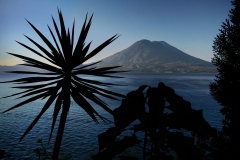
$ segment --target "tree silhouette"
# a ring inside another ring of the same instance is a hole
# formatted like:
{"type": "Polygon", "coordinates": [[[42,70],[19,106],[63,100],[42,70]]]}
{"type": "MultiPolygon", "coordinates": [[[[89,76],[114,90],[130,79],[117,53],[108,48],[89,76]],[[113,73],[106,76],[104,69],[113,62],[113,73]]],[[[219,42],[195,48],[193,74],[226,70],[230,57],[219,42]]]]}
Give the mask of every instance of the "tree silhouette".
{"type": "Polygon", "coordinates": [[[221,112],[225,117],[223,121],[222,136],[225,142],[224,147],[226,148],[225,151],[229,159],[236,159],[232,157],[237,155],[239,151],[240,137],[240,103],[239,99],[240,87],[240,0],[232,0],[233,9],[230,10],[229,18],[221,25],[222,29],[219,30],[220,32],[215,38],[213,45],[214,57],[212,58],[212,62],[216,67],[217,65],[218,73],[214,82],[210,84],[210,88],[211,94],[217,102],[219,102],[223,107],[221,110],[221,112]]]}
{"type": "Polygon", "coordinates": [[[53,152],[53,159],[56,160],[58,157],[66,121],[70,106],[71,100],[72,99],[81,107],[85,110],[88,115],[96,122],[98,122],[96,116],[105,121],[106,119],[100,115],[91,105],[87,100],[88,99],[101,107],[112,115],[112,110],[108,108],[107,104],[97,97],[98,95],[115,100],[119,97],[125,98],[125,96],[102,88],[101,86],[112,86],[116,84],[95,81],[83,78],[77,75],[87,75],[109,77],[118,78],[120,77],[108,75],[112,73],[117,73],[121,71],[115,71],[111,70],[121,66],[98,68],[94,67],[93,65],[101,61],[86,65],[81,65],[94,56],[118,37],[118,35],[115,35],[103,43],[91,52],[88,53],[91,43],[91,42],[85,46],[85,40],[91,25],[92,16],[87,23],[87,15],[75,48],[74,47],[74,21],[71,34],[69,29],[65,29],[64,19],[60,10],[58,10],[60,25],[60,31],[53,17],[52,18],[57,37],[59,42],[58,42],[49,26],[48,27],[55,44],[55,48],[49,41],[39,30],[28,21],[27,21],[34,30],[40,37],[47,46],[50,52],[32,39],[27,36],[24,36],[33,43],[42,53],[39,52],[22,43],[17,41],[21,45],[54,65],[55,66],[50,65],[28,57],[12,53],[7,53],[23,60],[25,63],[20,65],[33,67],[45,70],[49,73],[43,73],[27,71],[12,71],[9,73],[26,74],[46,75],[44,76],[22,78],[0,83],[5,83],[12,82],[16,84],[25,84],[20,86],[15,87],[13,88],[26,89],[26,90],[3,98],[24,94],[20,98],[32,96],[30,98],[4,111],[4,113],[36,100],[48,98],[41,111],[26,130],[19,142],[26,136],[35,125],[41,117],[51,105],[55,101],[52,124],[49,139],[50,140],[57,117],[61,110],[61,115],[60,119],[53,152]]]}

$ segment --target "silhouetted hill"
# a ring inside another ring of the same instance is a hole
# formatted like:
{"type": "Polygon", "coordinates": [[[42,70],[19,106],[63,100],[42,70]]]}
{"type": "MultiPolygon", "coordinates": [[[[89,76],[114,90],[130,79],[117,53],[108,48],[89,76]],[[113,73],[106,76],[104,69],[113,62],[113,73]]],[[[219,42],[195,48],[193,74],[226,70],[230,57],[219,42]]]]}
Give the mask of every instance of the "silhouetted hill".
{"type": "Polygon", "coordinates": [[[216,72],[216,68],[211,63],[192,56],[187,54],[176,48],[163,41],[154,41],[152,42],[148,40],[140,40],[135,43],[129,47],[115,54],[104,59],[99,63],[98,67],[109,66],[122,65],[121,70],[130,70],[136,72],[216,72]]]}

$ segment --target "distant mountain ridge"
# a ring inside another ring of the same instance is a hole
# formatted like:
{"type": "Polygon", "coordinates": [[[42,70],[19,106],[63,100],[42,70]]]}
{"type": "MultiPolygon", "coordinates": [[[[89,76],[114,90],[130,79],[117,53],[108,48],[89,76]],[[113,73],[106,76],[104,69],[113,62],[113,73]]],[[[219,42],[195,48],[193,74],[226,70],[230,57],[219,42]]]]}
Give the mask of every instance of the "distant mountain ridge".
{"type": "Polygon", "coordinates": [[[98,67],[109,66],[122,65],[121,70],[130,70],[134,72],[217,72],[216,67],[213,66],[212,63],[205,61],[187,54],[163,41],[150,41],[145,39],[136,42],[129,47],[117,53],[102,60],[102,62],[98,64],[98,67]]]}
{"type": "MultiPolygon", "coordinates": [[[[145,39],[136,42],[129,47],[113,55],[103,59],[99,64],[98,62],[97,67],[103,67],[121,65],[120,70],[130,70],[133,72],[155,72],[159,73],[174,72],[217,72],[216,67],[212,65],[212,63],[205,61],[187,54],[163,41],[150,41],[145,39]]],[[[0,66],[0,73],[3,73],[5,71],[25,71],[42,72],[46,72],[45,70],[37,69],[33,67],[29,67],[20,65],[12,66],[0,66]]]]}

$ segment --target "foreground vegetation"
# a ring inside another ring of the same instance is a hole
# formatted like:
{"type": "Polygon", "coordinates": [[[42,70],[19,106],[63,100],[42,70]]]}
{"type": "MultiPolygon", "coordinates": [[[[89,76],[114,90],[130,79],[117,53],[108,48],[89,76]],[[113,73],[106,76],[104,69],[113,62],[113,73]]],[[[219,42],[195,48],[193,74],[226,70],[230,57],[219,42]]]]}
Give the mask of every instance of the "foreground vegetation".
{"type": "MultiPolygon", "coordinates": [[[[145,85],[141,86],[136,90],[128,93],[120,106],[113,111],[114,121],[115,127],[111,127],[105,132],[98,135],[99,149],[100,152],[93,156],[92,159],[97,160],[103,160],[101,159],[109,160],[122,153],[126,149],[130,147],[140,148],[142,151],[142,159],[175,159],[176,157],[179,159],[201,159],[208,156],[205,148],[201,147],[202,139],[209,137],[216,132],[204,119],[202,115],[202,110],[195,110],[191,108],[191,103],[185,100],[180,96],[175,93],[173,89],[160,82],[156,88],[145,85]],[[128,136],[120,136],[127,130],[132,130],[132,134],[128,136]],[[142,132],[139,137],[137,132],[142,132]]],[[[121,155],[119,159],[139,159],[136,157],[121,155]]]]}
{"type": "Polygon", "coordinates": [[[211,62],[218,68],[218,74],[214,82],[210,86],[210,90],[213,97],[217,102],[224,107],[220,110],[224,116],[222,131],[218,135],[218,143],[214,146],[219,149],[219,154],[221,154],[224,159],[234,159],[239,156],[240,132],[240,105],[239,100],[240,82],[240,0],[233,0],[232,3],[233,7],[230,11],[229,18],[222,24],[222,28],[219,30],[220,32],[215,38],[213,45],[214,56],[211,62]]]}
{"type": "Polygon", "coordinates": [[[35,125],[41,117],[51,105],[55,101],[52,124],[49,140],[50,141],[57,117],[61,111],[61,114],[54,146],[52,159],[58,159],[61,144],[68,113],[70,107],[71,99],[73,99],[79,106],[83,108],[86,112],[94,121],[98,123],[97,116],[104,121],[107,120],[97,112],[87,100],[87,99],[95,103],[109,113],[112,114],[112,111],[97,95],[116,100],[118,96],[123,98],[126,96],[98,87],[101,86],[113,86],[114,84],[81,78],[77,75],[87,75],[117,78],[119,77],[108,75],[111,73],[118,73],[121,71],[111,71],[119,66],[96,68],[92,66],[100,62],[98,62],[83,66],[82,64],[100,52],[104,48],[116,39],[119,36],[115,35],[106,41],[89,53],[88,52],[91,42],[85,46],[85,40],[91,25],[92,16],[87,23],[87,15],[79,37],[74,49],[74,21],[71,34],[69,29],[66,30],[62,14],[59,9],[60,31],[53,17],[52,19],[57,36],[57,39],[53,33],[49,26],[48,28],[55,43],[55,47],[37,28],[28,21],[27,21],[30,25],[43,41],[51,52],[44,48],[28,36],[24,36],[35,45],[43,53],[41,53],[30,47],[18,41],[16,42],[29,50],[33,53],[43,58],[53,65],[50,65],[31,58],[13,53],[9,53],[9,54],[21,59],[26,63],[20,65],[28,66],[47,71],[47,73],[34,72],[28,71],[10,71],[10,73],[22,74],[49,75],[46,77],[40,77],[38,76],[34,77],[22,78],[1,83],[7,83],[12,82],[18,84],[25,84],[14,88],[25,89],[27,90],[3,98],[19,95],[23,95],[19,97],[21,98],[32,96],[28,99],[10,108],[3,112],[4,113],[8,112],[23,105],[39,99],[43,99],[47,98],[47,100],[41,111],[38,115],[32,122],[20,139],[20,141],[24,138],[35,125]],[[42,85],[37,83],[42,82],[42,85]]]}

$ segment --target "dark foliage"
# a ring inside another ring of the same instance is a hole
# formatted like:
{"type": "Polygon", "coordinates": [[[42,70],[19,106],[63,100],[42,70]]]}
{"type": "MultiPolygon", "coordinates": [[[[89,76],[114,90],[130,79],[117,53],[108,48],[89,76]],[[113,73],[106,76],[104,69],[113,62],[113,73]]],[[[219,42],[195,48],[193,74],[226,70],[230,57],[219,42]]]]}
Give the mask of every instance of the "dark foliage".
{"type": "MultiPolygon", "coordinates": [[[[42,139],[39,139],[38,138],[37,143],[41,144],[39,145],[41,146],[35,149],[34,150],[34,151],[36,155],[37,160],[52,160],[52,152],[49,152],[47,148],[43,145],[42,139]]],[[[72,154],[67,154],[63,153],[60,152],[58,159],[61,160],[71,160],[73,159],[71,155],[72,154]]]]}
{"type": "Polygon", "coordinates": [[[55,100],[52,125],[50,133],[49,142],[52,135],[55,123],[60,112],[61,112],[58,129],[53,152],[53,159],[58,159],[59,152],[63,135],[65,125],[70,105],[72,99],[81,107],[85,110],[88,115],[96,122],[98,122],[97,116],[104,121],[107,120],[98,113],[89,102],[87,99],[98,105],[111,114],[113,113],[111,109],[108,108],[107,104],[97,97],[97,95],[116,100],[119,97],[125,98],[125,96],[102,88],[101,86],[113,86],[114,84],[101,82],[93,80],[89,80],[80,76],[83,75],[87,75],[109,77],[113,77],[117,78],[119,77],[108,75],[112,73],[116,73],[120,72],[111,70],[120,67],[120,66],[97,68],[92,65],[99,63],[98,62],[87,65],[81,65],[85,62],[100,52],[104,48],[119,37],[116,35],[107,40],[91,52],[88,53],[91,43],[85,45],[85,40],[91,25],[92,20],[92,16],[87,23],[87,15],[75,48],[74,47],[74,21],[71,34],[69,29],[66,30],[62,14],[59,9],[60,30],[53,17],[52,18],[57,37],[56,38],[49,26],[48,28],[55,43],[55,46],[49,42],[49,41],[39,30],[28,21],[27,21],[34,30],[47,46],[50,51],[44,48],[32,39],[27,36],[24,36],[31,41],[42,53],[41,53],[22,43],[17,41],[22,46],[53,64],[53,66],[28,57],[12,53],[8,53],[21,59],[26,63],[20,65],[33,67],[44,70],[48,73],[42,73],[26,71],[11,71],[10,73],[37,75],[44,75],[42,76],[22,78],[19,79],[0,83],[5,83],[12,82],[16,84],[24,84],[13,88],[25,89],[27,90],[3,98],[24,94],[20,98],[32,96],[31,97],[3,112],[4,113],[36,100],[41,99],[47,99],[47,100],[41,111],[27,129],[20,139],[20,141],[29,133],[41,117],[52,104],[55,100]]]}
{"type": "MultiPolygon", "coordinates": [[[[173,159],[173,156],[170,151],[174,151],[179,159],[200,159],[205,155],[201,151],[201,147],[196,145],[199,140],[200,139],[195,137],[206,137],[215,132],[215,131],[205,120],[202,115],[202,110],[195,110],[191,108],[191,104],[180,96],[178,96],[172,88],[166,86],[160,82],[157,88],[152,88],[148,86],[144,85],[140,87],[135,91],[129,92],[123,100],[121,105],[113,111],[115,127],[110,128],[105,132],[98,135],[99,148],[99,152],[91,158],[95,160],[109,160],[122,153],[126,149],[130,147],[137,146],[143,149],[143,159],[173,159]],[[132,130],[132,135],[126,136],[122,139],[118,140],[122,133],[130,127],[132,122],[136,121],[137,119],[139,123],[134,123],[132,130]],[[137,133],[142,132],[144,136],[137,137],[137,133]],[[185,136],[186,132],[191,132],[192,135],[185,136]],[[144,90],[146,90],[146,94],[144,96],[144,90]]],[[[119,159],[139,159],[135,157],[133,157],[120,156],[119,159]]]]}
{"type": "Polygon", "coordinates": [[[232,157],[238,156],[238,153],[240,141],[240,103],[239,99],[240,91],[240,0],[232,0],[233,9],[230,10],[229,18],[221,25],[222,29],[219,29],[220,33],[216,36],[213,44],[214,58],[212,58],[212,63],[216,66],[218,70],[218,74],[216,77],[215,82],[211,83],[210,86],[211,93],[215,100],[220,103],[223,107],[221,110],[221,112],[225,117],[223,121],[222,120],[223,125],[222,132],[219,136],[222,142],[222,144],[218,146],[223,150],[220,152],[225,152],[227,159],[235,159],[232,157]]]}
{"type": "Polygon", "coordinates": [[[6,151],[4,150],[0,150],[0,159],[2,159],[6,157],[7,157],[6,151]]]}

